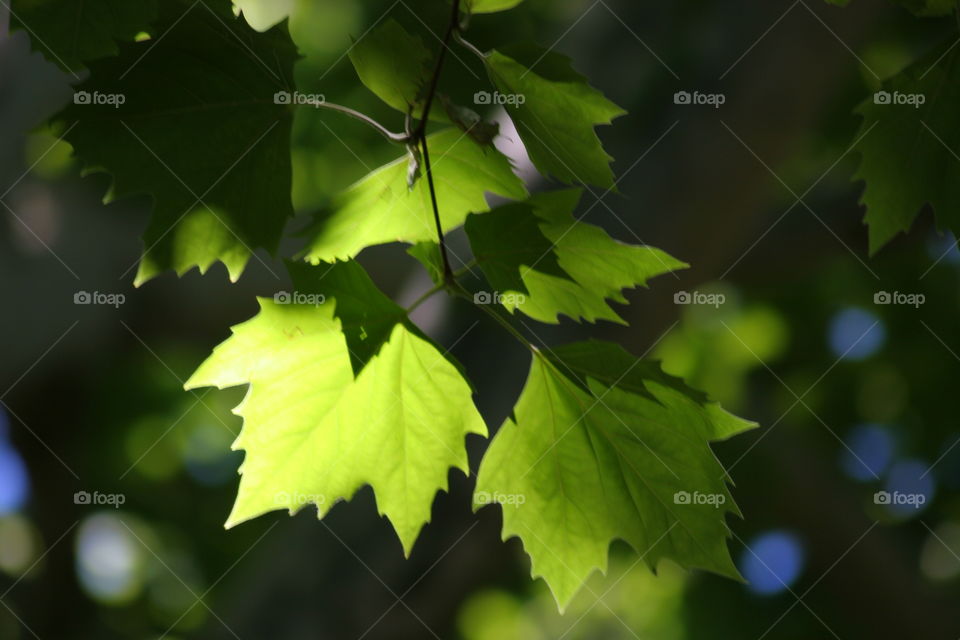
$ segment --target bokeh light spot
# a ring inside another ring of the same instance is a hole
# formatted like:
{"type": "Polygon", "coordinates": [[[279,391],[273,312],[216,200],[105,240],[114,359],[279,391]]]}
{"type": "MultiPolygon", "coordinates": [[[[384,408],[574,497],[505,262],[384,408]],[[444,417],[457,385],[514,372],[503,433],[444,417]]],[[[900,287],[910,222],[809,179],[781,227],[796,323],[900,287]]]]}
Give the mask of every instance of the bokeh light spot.
{"type": "Polygon", "coordinates": [[[755,537],[741,555],[740,570],[748,582],[747,588],[758,595],[773,595],[788,589],[798,578],[803,568],[804,554],[800,542],[793,534],[782,531],[770,531],[755,537]]]}
{"type": "Polygon", "coordinates": [[[76,545],[76,567],[81,586],[93,598],[108,604],[124,604],[137,596],[142,588],[143,576],[143,550],[131,532],[115,514],[102,513],[89,517],[79,528],[76,545]]]}
{"type": "Polygon", "coordinates": [[[0,442],[0,516],[19,510],[28,501],[30,491],[29,478],[26,466],[18,452],[13,449],[10,445],[0,442]]]}
{"type": "Polygon", "coordinates": [[[829,342],[831,349],[836,357],[851,360],[863,360],[877,353],[884,344],[886,337],[886,331],[885,326],[877,316],[865,310],[856,308],[847,308],[834,315],[830,322],[829,333],[829,342]]]}
{"type": "Polygon", "coordinates": [[[841,461],[841,467],[848,476],[859,481],[868,481],[877,479],[888,467],[892,461],[895,449],[895,440],[889,429],[876,425],[868,424],[857,426],[851,431],[846,440],[847,448],[842,452],[841,461]]]}

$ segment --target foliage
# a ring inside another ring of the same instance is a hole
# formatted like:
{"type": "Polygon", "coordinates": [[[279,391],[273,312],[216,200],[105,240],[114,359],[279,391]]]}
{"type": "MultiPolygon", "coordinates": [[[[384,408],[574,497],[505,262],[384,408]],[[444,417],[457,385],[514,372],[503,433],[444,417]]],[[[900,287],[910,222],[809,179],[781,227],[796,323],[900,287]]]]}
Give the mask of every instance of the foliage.
{"type": "Polygon", "coordinates": [[[295,293],[260,299],[260,313],[242,325],[198,368],[185,387],[249,385],[247,397],[236,410],[245,422],[234,447],[245,451],[238,497],[227,526],[276,510],[316,505],[320,517],[367,484],[409,554],[452,467],[469,473],[465,436],[488,434],[462,366],[414,325],[408,316],[427,297],[442,292],[471,303],[531,351],[530,375],[511,416],[496,434],[481,463],[473,504],[499,503],[504,511],[504,537],[517,535],[563,608],[595,567],[605,571],[611,540],[624,538],[653,569],[663,557],[737,578],[727,547],[726,513],[738,513],[710,444],[750,428],[683,383],[610,343],[590,342],[536,349],[497,304],[548,324],[565,315],[575,320],[624,322],[609,302],[627,303],[622,291],[686,266],[659,249],[622,243],[576,217],[580,188],[530,194],[504,155],[492,145],[499,128],[471,107],[503,103],[537,169],[562,183],[616,189],[610,161],[595,130],[625,113],[573,69],[570,59],[527,43],[508,44],[486,54],[465,39],[470,15],[510,10],[520,0],[453,0],[438,52],[391,18],[370,27],[349,52],[360,82],[395,111],[395,127],[322,97],[300,94],[292,79],[297,53],[283,21],[286,10],[244,0],[237,15],[227,0],[153,2],[128,0],[90,38],[71,42],[63,35],[117,3],[101,0],[67,12],[68,0],[22,0],[13,6],[41,24],[48,55],[70,69],[89,71],[74,100],[56,119],[88,172],[106,172],[113,178],[107,199],[146,194],[154,203],[136,283],[144,283],[163,271],[205,270],[219,261],[236,280],[258,248],[275,253],[291,216],[290,138],[293,115],[298,109],[327,109],[367,124],[402,150],[399,158],[361,178],[309,217],[301,259],[287,263],[295,293]],[[407,310],[385,296],[355,259],[368,246],[405,242],[437,285],[407,310]],[[444,63],[452,46],[478,58],[490,78],[470,106],[444,87],[444,63]],[[452,266],[446,235],[463,225],[489,289],[469,292],[452,266]],[[510,201],[492,208],[489,194],[510,201]]]}

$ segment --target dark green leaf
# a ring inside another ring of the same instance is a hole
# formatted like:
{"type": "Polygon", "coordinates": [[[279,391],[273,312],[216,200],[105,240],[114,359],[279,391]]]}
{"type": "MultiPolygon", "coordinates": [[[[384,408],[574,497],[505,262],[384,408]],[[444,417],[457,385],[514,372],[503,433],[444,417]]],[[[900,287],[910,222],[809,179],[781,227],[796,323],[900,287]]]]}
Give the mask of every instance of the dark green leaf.
{"type": "Polygon", "coordinates": [[[929,204],[934,208],[939,226],[960,234],[960,120],[956,117],[960,103],[960,51],[951,40],[938,47],[884,84],[881,92],[862,103],[857,110],[864,120],[857,138],[863,161],[856,176],[867,183],[861,200],[867,209],[865,220],[869,226],[869,249],[873,254],[899,233],[908,231],[923,206],[929,204]]]}
{"type": "Polygon", "coordinates": [[[542,220],[536,216],[532,207],[523,203],[514,203],[498,207],[487,213],[468,215],[465,227],[475,259],[495,291],[529,293],[521,277],[521,271],[535,267],[539,272],[570,280],[558,263],[553,244],[543,233],[539,226],[542,220]]]}
{"type": "Polygon", "coordinates": [[[118,54],[118,42],[132,42],[139,33],[146,32],[157,16],[157,1],[152,0],[12,0],[12,27],[28,31],[34,50],[42,52],[44,56],[68,70],[76,71],[89,62],[118,54]]]}
{"type": "Polygon", "coordinates": [[[79,88],[87,103],[73,105],[63,116],[74,125],[66,137],[89,172],[106,171],[114,177],[107,200],[142,194],[153,197],[154,212],[144,236],[145,250],[136,280],[139,285],[167,268],[182,273],[197,265],[202,273],[217,259],[225,264],[232,279],[238,278],[256,247],[275,251],[287,218],[292,217],[290,139],[292,113],[289,106],[275,103],[274,93],[286,90],[297,54],[284,27],[277,27],[263,35],[253,31],[232,14],[229,1],[210,1],[192,6],[183,2],[165,2],[157,26],[164,38],[121,46],[120,55],[91,64],[91,78],[79,88]]]}

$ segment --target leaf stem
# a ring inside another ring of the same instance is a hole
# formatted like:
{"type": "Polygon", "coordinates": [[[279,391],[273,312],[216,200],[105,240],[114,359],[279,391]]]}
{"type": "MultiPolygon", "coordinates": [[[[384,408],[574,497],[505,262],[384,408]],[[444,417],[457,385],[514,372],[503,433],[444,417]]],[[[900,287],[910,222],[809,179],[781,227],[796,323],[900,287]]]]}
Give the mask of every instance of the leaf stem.
{"type": "Polygon", "coordinates": [[[454,282],[448,289],[456,296],[461,298],[471,303],[489,316],[499,324],[511,335],[535,355],[539,355],[539,350],[529,341],[508,321],[499,313],[490,307],[492,305],[477,303],[473,298],[469,292],[458,283],[454,282]]]}
{"type": "Polygon", "coordinates": [[[360,112],[344,106],[324,101],[316,103],[312,105],[321,108],[325,108],[345,114],[370,126],[376,130],[388,140],[400,144],[404,144],[410,141],[410,136],[405,133],[398,133],[390,131],[384,126],[372,118],[360,112]]]}
{"type": "Polygon", "coordinates": [[[453,38],[456,42],[475,55],[484,62],[488,56],[477,47],[463,37],[461,32],[458,28],[453,34],[453,38]]]}
{"type": "Polygon", "coordinates": [[[451,268],[440,216],[426,136],[426,131],[429,121],[429,115],[437,90],[441,73],[451,39],[459,27],[460,5],[460,0],[452,0],[452,16],[441,44],[441,48],[429,83],[419,124],[413,135],[413,140],[418,141],[421,146],[429,189],[444,272],[444,282],[450,285],[454,284],[454,276],[451,268]]]}

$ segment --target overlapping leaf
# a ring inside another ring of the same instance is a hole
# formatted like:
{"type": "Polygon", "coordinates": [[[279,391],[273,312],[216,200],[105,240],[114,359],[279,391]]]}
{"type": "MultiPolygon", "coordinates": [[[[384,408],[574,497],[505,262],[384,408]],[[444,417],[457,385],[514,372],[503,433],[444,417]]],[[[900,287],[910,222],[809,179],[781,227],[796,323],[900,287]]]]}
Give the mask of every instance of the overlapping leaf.
{"type": "Polygon", "coordinates": [[[118,42],[132,42],[138,34],[147,30],[157,16],[157,0],[85,0],[81,2],[74,0],[5,0],[11,5],[12,28],[22,28],[30,34],[33,47],[53,62],[71,71],[81,69],[87,62],[119,54],[118,42]]]}
{"type": "Polygon", "coordinates": [[[862,160],[857,176],[866,183],[862,199],[867,208],[865,220],[869,227],[870,252],[876,252],[897,234],[908,230],[924,205],[929,204],[933,207],[939,226],[960,233],[960,145],[960,121],[956,115],[960,100],[960,51],[951,41],[938,47],[884,84],[882,90],[860,105],[858,109],[864,120],[857,138],[862,160]]]}
{"type": "Polygon", "coordinates": [[[536,216],[532,205],[523,203],[515,203],[501,206],[485,214],[468,216],[465,226],[475,258],[492,286],[499,291],[529,293],[521,277],[521,272],[534,266],[539,272],[570,280],[558,263],[553,244],[543,233],[540,227],[541,219],[536,216]]]}
{"type": "Polygon", "coordinates": [[[606,570],[609,544],[615,539],[626,540],[652,569],[661,558],[669,558],[686,567],[699,567],[734,578],[739,577],[727,550],[726,512],[738,513],[725,484],[724,471],[708,445],[752,427],[688,391],[683,383],[658,372],[649,379],[608,364],[605,351],[592,344],[570,346],[576,358],[570,369],[561,350],[550,359],[537,355],[533,361],[530,375],[513,413],[493,439],[480,468],[474,500],[475,508],[498,502],[503,508],[503,539],[518,536],[530,557],[533,577],[544,577],[562,610],[594,569],[606,570]],[[621,382],[625,373],[633,379],[628,383],[621,382]]]}
{"type": "Polygon", "coordinates": [[[532,46],[520,46],[490,53],[485,59],[489,75],[501,94],[507,110],[513,120],[532,161],[541,172],[569,184],[591,184],[606,188],[614,187],[613,175],[609,165],[612,159],[603,149],[594,129],[597,125],[609,123],[626,112],[607,99],[598,91],[587,84],[586,78],[575,71],[567,57],[532,46]]]}
{"type": "MultiPolygon", "coordinates": [[[[350,499],[365,484],[373,486],[379,512],[390,519],[407,554],[430,515],[435,492],[447,489],[447,471],[452,467],[468,471],[464,437],[471,433],[486,435],[486,428],[472,401],[470,388],[458,370],[434,346],[401,321],[388,328],[378,319],[372,319],[381,345],[355,378],[343,328],[357,318],[356,309],[345,309],[343,284],[357,277],[357,266],[337,265],[346,271],[335,275],[331,289],[339,291],[342,299],[327,297],[322,304],[283,304],[260,298],[260,314],[233,329],[233,336],[214,350],[187,383],[185,387],[250,385],[248,393],[236,412],[244,418],[243,429],[233,448],[246,450],[237,500],[226,526],[231,526],[276,509],[287,508],[292,513],[313,502],[322,518],[338,500],[350,499]]],[[[382,295],[363,286],[352,292],[372,309],[383,308],[382,295]]],[[[317,283],[329,265],[321,265],[316,275],[297,274],[299,280],[317,283]]]]}
{"type": "Polygon", "coordinates": [[[577,220],[572,215],[581,194],[578,189],[539,193],[528,200],[528,206],[509,208],[512,228],[524,229],[522,234],[500,234],[500,224],[507,224],[501,211],[471,217],[466,228],[480,266],[500,295],[501,302],[512,311],[516,308],[538,321],[556,323],[560,314],[593,322],[600,319],[623,323],[621,317],[610,307],[608,300],[625,303],[622,289],[646,285],[650,278],[688,266],[658,249],[646,246],[624,244],[612,238],[600,228],[577,220]],[[523,287],[518,287],[516,278],[522,281],[523,287]],[[499,238],[501,251],[495,250],[499,238]]]}
{"type": "Polygon", "coordinates": [[[430,72],[428,64],[432,57],[420,38],[409,33],[393,19],[387,19],[356,42],[348,53],[362,83],[388,105],[405,114],[412,111],[418,117],[422,114],[424,90],[430,72]]]}
{"type": "Polygon", "coordinates": [[[274,94],[286,88],[297,53],[282,26],[260,35],[232,15],[228,0],[211,0],[196,4],[171,0],[163,4],[158,27],[165,33],[162,39],[121,46],[120,55],[91,64],[92,77],[79,88],[78,101],[63,116],[72,126],[66,135],[88,172],[105,171],[113,175],[113,184],[107,199],[144,194],[153,199],[153,214],[144,236],[145,250],[136,279],[138,284],[169,268],[181,274],[196,265],[203,273],[214,261],[221,261],[236,280],[256,248],[275,250],[286,221],[291,215],[290,107],[275,103],[274,94]]]}
{"type": "MultiPolygon", "coordinates": [[[[404,156],[374,171],[336,197],[329,210],[320,215],[308,233],[309,239],[305,258],[311,262],[353,258],[367,246],[399,241],[413,243],[436,239],[436,232],[427,180],[419,180],[411,191],[407,185],[407,160],[404,156]]],[[[449,232],[462,224],[468,213],[490,210],[484,194],[491,193],[517,200],[527,197],[526,188],[513,172],[508,159],[493,148],[479,146],[463,133],[455,129],[448,129],[427,137],[444,232],[449,232]]]]}

